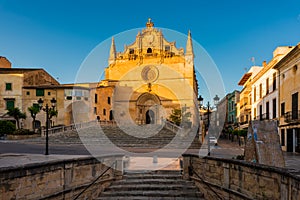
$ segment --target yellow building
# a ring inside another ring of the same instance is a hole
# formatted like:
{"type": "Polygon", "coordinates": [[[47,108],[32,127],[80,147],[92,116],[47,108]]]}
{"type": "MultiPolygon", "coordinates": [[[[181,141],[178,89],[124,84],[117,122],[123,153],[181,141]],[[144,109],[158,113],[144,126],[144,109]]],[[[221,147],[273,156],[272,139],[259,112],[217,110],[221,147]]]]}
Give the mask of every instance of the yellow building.
{"type": "Polygon", "coordinates": [[[261,69],[261,67],[257,66],[252,66],[248,72],[244,74],[240,81],[239,81],[238,85],[243,86],[243,88],[240,93],[240,98],[238,103],[237,101],[237,117],[239,124],[239,128],[243,129],[247,129],[248,127],[249,122],[251,119],[251,103],[252,105],[251,96],[252,80],[261,69]]]}
{"type": "Polygon", "coordinates": [[[300,44],[298,44],[274,66],[274,69],[278,70],[279,76],[279,94],[280,116],[279,125],[281,140],[282,149],[289,152],[300,152],[300,120],[299,103],[300,81],[300,70],[298,69],[300,65],[300,44]]]}
{"type": "Polygon", "coordinates": [[[150,19],[146,24],[146,28],[137,34],[136,39],[131,45],[125,46],[124,52],[116,52],[116,48],[114,38],[112,38],[109,60],[109,64],[105,71],[105,79],[99,83],[98,94],[107,105],[98,106],[99,118],[108,120],[114,118],[118,123],[135,124],[159,124],[170,116],[173,109],[177,108],[179,109],[185,107],[192,115],[191,121],[196,123],[197,113],[195,115],[197,102],[197,93],[198,87],[194,69],[194,55],[191,35],[190,31],[187,38],[186,51],[182,48],[177,48],[174,42],[170,42],[165,39],[161,30],[155,29],[153,23],[150,19]]]}

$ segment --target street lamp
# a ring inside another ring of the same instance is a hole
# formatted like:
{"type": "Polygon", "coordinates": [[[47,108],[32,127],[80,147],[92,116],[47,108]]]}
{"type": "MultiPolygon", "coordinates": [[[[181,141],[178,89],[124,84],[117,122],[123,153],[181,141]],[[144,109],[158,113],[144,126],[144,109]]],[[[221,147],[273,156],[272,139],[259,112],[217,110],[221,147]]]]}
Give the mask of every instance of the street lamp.
{"type": "Polygon", "coordinates": [[[49,101],[51,102],[51,106],[49,109],[48,102],[45,107],[44,109],[43,107],[43,103],[44,101],[40,98],[38,101],[39,106],[40,110],[42,110],[46,112],[46,140],[45,155],[49,155],[49,150],[48,145],[49,147],[48,143],[49,145],[48,130],[49,121],[50,115],[49,117],[49,112],[53,110],[54,111],[55,109],[57,100],[54,98],[53,98],[49,101]]]}
{"type": "MultiPolygon", "coordinates": [[[[203,97],[200,95],[198,98],[199,108],[202,108],[207,111],[207,128],[206,126],[208,133],[208,138],[207,142],[208,148],[208,155],[210,155],[210,135],[208,129],[209,131],[210,120],[210,116],[209,116],[211,111],[214,107],[211,106],[209,100],[207,103],[207,108],[203,107],[203,97]]],[[[219,99],[218,95],[217,95],[213,98],[215,107],[218,105],[219,99]]],[[[206,129],[205,130],[206,132],[206,129]]]]}

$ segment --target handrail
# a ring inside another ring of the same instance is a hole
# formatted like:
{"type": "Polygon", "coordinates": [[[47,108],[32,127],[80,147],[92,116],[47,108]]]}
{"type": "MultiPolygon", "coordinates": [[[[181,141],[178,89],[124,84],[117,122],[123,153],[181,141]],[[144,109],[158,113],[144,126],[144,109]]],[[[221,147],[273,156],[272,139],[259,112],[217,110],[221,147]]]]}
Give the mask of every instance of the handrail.
{"type": "Polygon", "coordinates": [[[214,192],[215,195],[217,195],[218,199],[224,200],[223,199],[216,191],[214,191],[212,187],[208,184],[199,176],[195,170],[193,170],[193,168],[191,164],[190,165],[188,168],[189,172],[188,170],[189,176],[192,176],[194,174],[206,185],[210,188],[210,190],[214,192]]]}
{"type": "Polygon", "coordinates": [[[170,130],[174,132],[176,132],[180,130],[182,130],[182,128],[181,127],[176,125],[177,124],[172,123],[169,121],[165,121],[165,127],[170,130]]]}
{"type": "Polygon", "coordinates": [[[116,160],[103,172],[92,182],[83,189],[74,199],[75,200],[79,198],[85,191],[95,183],[96,183],[96,181],[100,179],[108,170],[112,168],[112,166],[116,164],[117,160],[116,160]]]}

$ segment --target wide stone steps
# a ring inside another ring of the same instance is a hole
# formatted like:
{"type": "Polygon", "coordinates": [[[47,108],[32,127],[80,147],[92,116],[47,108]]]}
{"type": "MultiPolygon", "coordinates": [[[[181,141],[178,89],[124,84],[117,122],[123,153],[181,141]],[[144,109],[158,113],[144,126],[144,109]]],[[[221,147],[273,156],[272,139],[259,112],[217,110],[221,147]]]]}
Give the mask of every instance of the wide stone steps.
{"type": "MultiPolygon", "coordinates": [[[[90,127],[85,129],[81,129],[78,134],[76,131],[70,131],[59,134],[49,136],[49,143],[54,145],[65,144],[83,144],[90,145],[99,144],[104,146],[106,145],[113,144],[119,147],[146,148],[162,148],[167,146],[167,144],[169,148],[184,148],[199,149],[201,146],[200,142],[195,139],[191,136],[185,135],[175,136],[177,134],[165,128],[163,128],[156,133],[157,130],[153,129],[147,129],[147,127],[138,129],[128,128],[126,131],[126,133],[117,126],[108,126],[106,127],[101,127],[102,131],[99,131],[99,127],[90,127]],[[156,134],[149,137],[146,137],[148,133],[150,135],[151,130],[155,131],[156,134]],[[140,135],[144,137],[135,137],[132,135],[140,135]],[[146,130],[143,132],[138,132],[142,130],[146,130]],[[128,133],[134,133],[136,134],[127,134],[128,133]]],[[[35,138],[26,140],[25,142],[30,143],[44,143],[45,138],[35,138]]]]}
{"type": "Polygon", "coordinates": [[[140,173],[127,173],[124,175],[122,180],[115,181],[110,187],[106,188],[97,199],[99,200],[118,199],[141,199],[139,200],[148,199],[167,199],[172,200],[176,199],[180,200],[187,199],[193,200],[194,199],[203,199],[203,195],[194,184],[193,182],[184,180],[182,178],[180,171],[154,171],[156,172],[140,173]]]}

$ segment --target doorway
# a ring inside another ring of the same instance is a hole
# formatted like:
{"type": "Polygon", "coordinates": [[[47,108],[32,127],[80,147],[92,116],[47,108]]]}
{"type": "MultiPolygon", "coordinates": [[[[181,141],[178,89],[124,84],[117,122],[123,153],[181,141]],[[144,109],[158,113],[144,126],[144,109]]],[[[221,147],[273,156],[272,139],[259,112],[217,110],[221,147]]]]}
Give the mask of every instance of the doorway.
{"type": "Polygon", "coordinates": [[[287,152],[293,152],[293,129],[287,129],[287,152]]]}
{"type": "Polygon", "coordinates": [[[152,110],[148,110],[146,113],[146,124],[154,124],[155,120],[155,115],[153,111],[152,110]]]}

